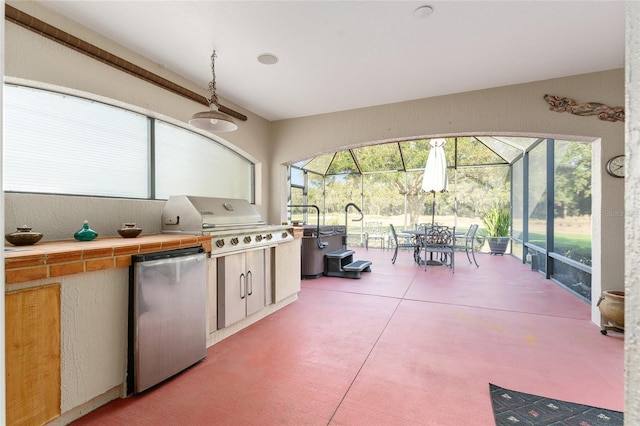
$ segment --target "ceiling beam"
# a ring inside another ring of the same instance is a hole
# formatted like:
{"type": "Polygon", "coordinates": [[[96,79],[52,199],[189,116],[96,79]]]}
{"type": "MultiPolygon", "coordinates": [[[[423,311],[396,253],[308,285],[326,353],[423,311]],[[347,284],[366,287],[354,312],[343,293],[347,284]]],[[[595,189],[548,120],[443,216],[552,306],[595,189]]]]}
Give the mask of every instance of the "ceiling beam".
{"type": "MultiPolygon", "coordinates": [[[[92,58],[164,89],[206,106],[210,104],[207,98],[119,57],[108,52],[77,37],[23,12],[9,4],[5,4],[5,18],[9,21],[92,58]]],[[[247,116],[222,105],[219,105],[219,111],[243,121],[247,121],[247,116]]]]}

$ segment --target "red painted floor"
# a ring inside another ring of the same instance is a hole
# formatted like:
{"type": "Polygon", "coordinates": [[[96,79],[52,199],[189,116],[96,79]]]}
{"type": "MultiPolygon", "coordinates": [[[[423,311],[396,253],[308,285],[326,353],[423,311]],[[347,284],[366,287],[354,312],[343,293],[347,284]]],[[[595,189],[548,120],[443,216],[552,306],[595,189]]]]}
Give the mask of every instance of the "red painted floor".
{"type": "Polygon", "coordinates": [[[413,263],[409,252],[401,252],[395,265],[390,264],[391,253],[380,249],[358,250],[356,259],[373,260],[372,271],[358,280],[325,277],[302,281],[301,299],[209,349],[206,360],[143,395],[115,401],[73,423],[81,425],[494,425],[489,394],[489,382],[509,389],[623,411],[624,335],[612,332],[602,337],[599,327],[590,322],[590,306],[513,258],[478,255],[479,268],[468,264],[464,255],[458,255],[455,275],[446,267],[432,267],[425,271],[413,263]]]}

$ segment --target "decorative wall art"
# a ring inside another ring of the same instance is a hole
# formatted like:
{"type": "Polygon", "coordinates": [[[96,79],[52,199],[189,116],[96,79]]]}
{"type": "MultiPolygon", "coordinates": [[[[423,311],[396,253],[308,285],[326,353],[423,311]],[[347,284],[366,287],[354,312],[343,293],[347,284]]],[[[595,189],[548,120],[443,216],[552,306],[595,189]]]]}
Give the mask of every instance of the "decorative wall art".
{"type": "Polygon", "coordinates": [[[601,103],[593,102],[578,103],[572,99],[551,95],[545,94],[544,98],[550,105],[550,110],[558,112],[569,112],[569,113],[581,116],[586,116],[597,115],[599,119],[606,121],[614,122],[619,121],[624,122],[625,118],[625,112],[624,107],[611,107],[601,103]]]}

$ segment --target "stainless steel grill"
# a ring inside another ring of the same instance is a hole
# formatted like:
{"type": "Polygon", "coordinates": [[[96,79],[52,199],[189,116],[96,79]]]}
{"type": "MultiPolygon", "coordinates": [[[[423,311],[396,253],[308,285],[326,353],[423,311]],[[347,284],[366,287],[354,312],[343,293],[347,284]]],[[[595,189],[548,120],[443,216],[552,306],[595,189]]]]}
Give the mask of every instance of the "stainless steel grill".
{"type": "Polygon", "coordinates": [[[266,246],[293,239],[293,235],[291,227],[284,225],[267,225],[255,208],[246,200],[240,199],[203,197],[180,195],[169,198],[162,212],[162,232],[176,234],[212,235],[212,255],[216,255],[266,246]]]}

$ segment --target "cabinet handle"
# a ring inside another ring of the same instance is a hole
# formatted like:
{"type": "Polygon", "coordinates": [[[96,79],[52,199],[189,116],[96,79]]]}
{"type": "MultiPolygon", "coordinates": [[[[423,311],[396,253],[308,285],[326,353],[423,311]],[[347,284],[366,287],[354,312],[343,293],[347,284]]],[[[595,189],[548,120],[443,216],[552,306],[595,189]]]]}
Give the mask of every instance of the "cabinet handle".
{"type": "Polygon", "coordinates": [[[253,276],[251,271],[248,271],[247,274],[247,279],[249,291],[248,289],[248,295],[251,296],[253,292],[253,276]]]}
{"type": "Polygon", "coordinates": [[[245,299],[246,295],[246,291],[245,284],[246,280],[245,275],[243,272],[240,276],[240,295],[241,299],[245,299]]]}

